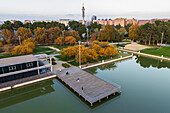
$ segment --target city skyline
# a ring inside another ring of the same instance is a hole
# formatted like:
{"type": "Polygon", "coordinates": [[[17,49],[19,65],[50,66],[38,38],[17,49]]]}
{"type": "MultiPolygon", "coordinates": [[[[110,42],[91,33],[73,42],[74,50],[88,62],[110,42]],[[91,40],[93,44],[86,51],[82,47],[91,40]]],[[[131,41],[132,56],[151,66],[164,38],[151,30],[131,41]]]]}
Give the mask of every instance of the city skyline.
{"type": "Polygon", "coordinates": [[[95,15],[100,19],[110,18],[113,19],[121,17],[126,18],[148,19],[155,18],[169,18],[170,16],[170,7],[168,7],[168,1],[166,0],[162,0],[162,2],[160,3],[155,2],[152,0],[145,0],[139,4],[139,3],[134,0],[126,1],[113,1],[109,0],[105,1],[100,1],[100,2],[96,0],[89,1],[89,0],[85,1],[81,0],[80,1],[76,0],[71,1],[67,0],[63,2],[64,1],[58,0],[48,0],[50,1],[31,0],[28,2],[26,2],[22,0],[17,0],[13,1],[11,0],[7,0],[5,1],[1,1],[1,4],[3,4],[0,8],[0,20],[7,20],[14,19],[18,20],[33,19],[57,19],[66,18],[70,19],[79,20],[81,19],[81,10],[83,2],[85,5],[85,20],[89,20],[93,14],[94,15],[95,15]],[[99,5],[94,5],[97,3],[99,5]],[[27,7],[24,6],[27,5],[27,7]]]}

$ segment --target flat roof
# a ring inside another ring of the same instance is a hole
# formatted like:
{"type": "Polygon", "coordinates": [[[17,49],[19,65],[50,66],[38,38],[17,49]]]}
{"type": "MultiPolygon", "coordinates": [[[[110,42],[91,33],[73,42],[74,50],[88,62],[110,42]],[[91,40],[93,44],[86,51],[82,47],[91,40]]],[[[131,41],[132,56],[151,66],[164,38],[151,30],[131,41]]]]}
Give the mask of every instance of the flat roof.
{"type": "Polygon", "coordinates": [[[39,60],[35,57],[33,56],[35,55],[26,55],[24,56],[11,57],[9,58],[0,59],[0,67],[11,65],[23,63],[28,62],[35,61],[39,60]]]}

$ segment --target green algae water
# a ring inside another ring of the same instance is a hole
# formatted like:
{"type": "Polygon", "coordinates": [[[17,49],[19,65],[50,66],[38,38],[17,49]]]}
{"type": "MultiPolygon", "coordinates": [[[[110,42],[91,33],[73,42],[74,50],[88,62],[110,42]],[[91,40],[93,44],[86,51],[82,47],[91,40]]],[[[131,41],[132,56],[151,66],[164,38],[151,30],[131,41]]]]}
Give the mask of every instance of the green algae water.
{"type": "Polygon", "coordinates": [[[122,92],[121,95],[117,95],[115,98],[111,96],[108,100],[104,99],[101,104],[96,103],[94,107],[90,107],[88,103],[87,103],[81,98],[71,90],[58,80],[56,79],[49,80],[23,87],[7,91],[0,94],[0,113],[170,113],[170,62],[162,61],[146,57],[140,57],[134,56],[133,59],[128,59],[120,62],[112,63],[92,68],[85,70],[104,80],[111,83],[116,83],[121,85],[122,92]]]}

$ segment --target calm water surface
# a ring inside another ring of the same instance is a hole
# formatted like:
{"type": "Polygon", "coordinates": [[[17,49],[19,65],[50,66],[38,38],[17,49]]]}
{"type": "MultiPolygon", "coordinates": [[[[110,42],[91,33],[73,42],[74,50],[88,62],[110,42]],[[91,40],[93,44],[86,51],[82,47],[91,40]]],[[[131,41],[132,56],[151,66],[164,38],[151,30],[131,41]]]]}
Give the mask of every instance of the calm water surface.
{"type": "Polygon", "coordinates": [[[113,63],[89,69],[87,71],[111,83],[115,82],[120,85],[122,89],[122,93],[114,98],[110,99],[105,102],[101,104],[97,104],[92,108],[80,98],[76,95],[59,81],[55,79],[42,82],[28,86],[12,90],[0,94],[0,113],[170,113],[170,62],[161,62],[157,60],[145,57],[135,57],[132,59],[130,59],[120,62],[113,63]]]}

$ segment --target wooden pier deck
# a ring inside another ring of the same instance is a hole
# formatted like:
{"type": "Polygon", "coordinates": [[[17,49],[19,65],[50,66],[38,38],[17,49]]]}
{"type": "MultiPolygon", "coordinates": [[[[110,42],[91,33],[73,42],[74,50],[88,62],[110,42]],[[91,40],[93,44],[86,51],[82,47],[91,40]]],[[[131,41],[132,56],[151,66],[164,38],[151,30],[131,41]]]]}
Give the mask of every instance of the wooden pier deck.
{"type": "Polygon", "coordinates": [[[107,97],[108,99],[108,96],[114,94],[114,96],[116,92],[121,92],[121,90],[120,86],[115,86],[93,75],[77,67],[69,67],[71,68],[67,68],[60,71],[54,71],[53,74],[56,74],[59,79],[60,79],[76,92],[81,96],[93,106],[93,102],[94,103],[98,101],[100,102],[101,100],[102,99],[107,97]],[[70,74],[66,75],[66,73],[67,72],[70,74]],[[79,79],[79,81],[76,80],[79,79]],[[83,91],[82,89],[83,86],[83,91]]]}

